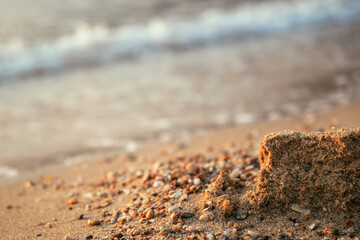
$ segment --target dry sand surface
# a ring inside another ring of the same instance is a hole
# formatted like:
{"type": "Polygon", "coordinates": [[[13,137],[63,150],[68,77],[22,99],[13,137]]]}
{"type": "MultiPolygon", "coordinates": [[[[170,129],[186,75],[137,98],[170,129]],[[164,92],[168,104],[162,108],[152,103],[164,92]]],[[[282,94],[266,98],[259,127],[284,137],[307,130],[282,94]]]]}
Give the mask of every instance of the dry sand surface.
{"type": "Polygon", "coordinates": [[[289,119],[279,122],[254,124],[205,136],[195,137],[185,142],[173,142],[147,147],[135,153],[105,157],[39,176],[0,189],[0,239],[7,239],[338,239],[359,239],[360,216],[359,205],[359,150],[360,103],[355,103],[310,119],[289,119]],[[270,135],[263,139],[268,133],[289,129],[303,132],[328,130],[333,126],[354,128],[343,132],[334,129],[327,133],[318,133],[314,135],[303,135],[297,132],[288,132],[284,135],[270,135]],[[290,145],[281,137],[298,141],[290,145]],[[283,154],[298,161],[287,161],[283,154]],[[259,157],[260,142],[264,139],[260,153],[259,157]]]}

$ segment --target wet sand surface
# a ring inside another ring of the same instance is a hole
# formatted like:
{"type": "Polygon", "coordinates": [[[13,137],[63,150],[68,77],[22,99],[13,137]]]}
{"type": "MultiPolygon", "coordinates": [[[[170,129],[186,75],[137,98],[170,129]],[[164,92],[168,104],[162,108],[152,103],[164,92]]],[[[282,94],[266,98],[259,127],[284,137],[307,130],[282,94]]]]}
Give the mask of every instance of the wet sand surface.
{"type": "Polygon", "coordinates": [[[77,164],[71,167],[24,180],[0,189],[0,203],[1,211],[0,224],[2,228],[0,235],[2,239],[121,239],[131,236],[136,239],[175,239],[179,238],[190,239],[316,239],[347,238],[358,239],[360,219],[359,212],[344,212],[339,209],[332,210],[292,205],[279,211],[259,210],[250,205],[240,204],[234,200],[244,198],[244,191],[256,181],[259,167],[258,156],[259,144],[265,134],[286,129],[298,130],[302,132],[323,130],[333,127],[360,127],[360,103],[353,103],[324,114],[309,118],[290,118],[286,120],[253,124],[212,134],[192,138],[185,141],[174,141],[163,144],[149,146],[131,154],[116,154],[90,162],[77,164]],[[223,175],[222,170],[228,171],[229,175],[223,175]]]}
{"type": "Polygon", "coordinates": [[[359,99],[360,81],[359,40],[358,25],[317,29],[317,31],[304,30],[290,35],[269,38],[243,39],[223,45],[178,51],[119,63],[99,68],[87,68],[51,76],[46,75],[22,80],[1,83],[0,92],[0,122],[2,127],[0,133],[0,165],[5,168],[0,177],[6,178],[29,173],[47,167],[68,163],[85,153],[132,150],[145,143],[183,138],[192,135],[258,121],[282,119],[287,116],[300,116],[317,114],[359,99]]]}

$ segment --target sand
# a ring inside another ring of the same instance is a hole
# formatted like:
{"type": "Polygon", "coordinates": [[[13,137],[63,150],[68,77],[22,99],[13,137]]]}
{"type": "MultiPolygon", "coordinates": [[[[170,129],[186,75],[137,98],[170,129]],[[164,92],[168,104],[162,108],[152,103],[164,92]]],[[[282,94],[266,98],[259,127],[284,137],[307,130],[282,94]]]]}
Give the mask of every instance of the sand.
{"type": "Polygon", "coordinates": [[[260,168],[258,181],[256,185],[256,190],[253,194],[254,201],[259,205],[271,208],[280,208],[285,207],[291,203],[295,204],[299,204],[307,208],[317,208],[321,209],[325,208],[332,211],[342,210],[360,212],[360,141],[360,129],[338,129],[334,128],[326,132],[316,132],[308,134],[304,134],[296,131],[286,131],[274,133],[267,135],[261,144],[260,157],[260,168]]]}
{"type": "Polygon", "coordinates": [[[259,155],[260,143],[266,134],[289,129],[302,132],[326,130],[333,126],[355,128],[360,127],[360,103],[355,103],[312,118],[300,119],[290,118],[284,121],[260,123],[193,138],[185,142],[172,142],[149,146],[131,154],[116,155],[76,165],[22,181],[1,188],[0,209],[0,239],[7,239],[242,239],[359,239],[360,214],[357,209],[332,209],[335,205],[321,207],[298,203],[275,205],[266,208],[248,201],[249,193],[257,184],[264,168],[260,166],[259,155]]]}

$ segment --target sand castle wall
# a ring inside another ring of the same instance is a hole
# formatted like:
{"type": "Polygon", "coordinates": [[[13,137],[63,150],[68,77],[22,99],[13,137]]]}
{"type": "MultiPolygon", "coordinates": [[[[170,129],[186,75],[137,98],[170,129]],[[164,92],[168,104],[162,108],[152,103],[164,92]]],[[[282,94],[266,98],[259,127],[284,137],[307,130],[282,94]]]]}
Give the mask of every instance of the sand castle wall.
{"type": "Polygon", "coordinates": [[[294,131],[286,131],[267,135],[261,144],[260,155],[260,162],[261,166],[256,189],[252,195],[252,199],[257,205],[280,209],[287,205],[294,204],[298,204],[303,207],[312,209],[317,208],[325,208],[329,210],[342,210],[359,209],[360,203],[360,129],[333,129],[326,132],[317,132],[308,134],[304,134],[294,131]]]}

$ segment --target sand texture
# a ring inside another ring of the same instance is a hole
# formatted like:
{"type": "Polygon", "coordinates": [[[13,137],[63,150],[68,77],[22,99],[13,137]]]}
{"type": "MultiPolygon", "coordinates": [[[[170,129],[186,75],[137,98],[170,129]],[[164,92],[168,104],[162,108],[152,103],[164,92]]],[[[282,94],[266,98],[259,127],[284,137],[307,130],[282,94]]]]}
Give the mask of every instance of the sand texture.
{"type": "Polygon", "coordinates": [[[326,132],[317,132],[306,134],[295,131],[278,132],[267,135],[261,144],[260,157],[260,164],[261,166],[256,190],[253,196],[257,204],[274,208],[280,208],[290,204],[299,204],[307,208],[325,208],[333,210],[347,210],[359,211],[360,203],[360,129],[334,129],[326,132]]]}
{"type": "Polygon", "coordinates": [[[289,119],[277,122],[255,124],[184,140],[149,146],[132,153],[121,153],[76,164],[66,168],[21,180],[17,183],[0,188],[0,239],[161,239],[214,239],[218,240],[291,239],[360,239],[360,219],[357,175],[359,171],[358,154],[360,108],[358,103],[309,119],[289,119]],[[353,128],[354,130],[333,130],[324,134],[325,128],[330,130],[332,126],[353,128]],[[295,130],[278,134],[266,135],[271,132],[278,132],[286,129],[295,130]],[[281,188],[283,179],[289,183],[288,188],[281,188]],[[266,134],[265,140],[259,145],[266,134]],[[319,133],[306,134],[315,131],[319,133]]]}

